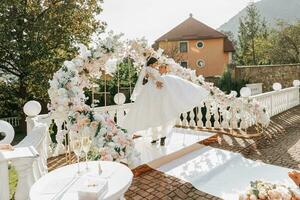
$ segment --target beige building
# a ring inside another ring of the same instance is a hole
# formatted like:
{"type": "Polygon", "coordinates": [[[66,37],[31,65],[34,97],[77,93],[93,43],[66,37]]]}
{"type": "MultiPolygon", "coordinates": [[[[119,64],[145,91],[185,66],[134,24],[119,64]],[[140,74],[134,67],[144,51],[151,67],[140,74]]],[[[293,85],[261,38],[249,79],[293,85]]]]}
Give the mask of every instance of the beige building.
{"type": "Polygon", "coordinates": [[[208,26],[197,20],[191,16],[186,20],[165,34],[155,41],[154,48],[160,48],[164,49],[166,54],[173,58],[178,62],[184,67],[188,67],[196,70],[198,75],[202,74],[203,76],[207,77],[219,75],[222,75],[226,68],[228,64],[232,63],[232,53],[235,51],[232,42],[228,39],[226,35],[208,26]]]}

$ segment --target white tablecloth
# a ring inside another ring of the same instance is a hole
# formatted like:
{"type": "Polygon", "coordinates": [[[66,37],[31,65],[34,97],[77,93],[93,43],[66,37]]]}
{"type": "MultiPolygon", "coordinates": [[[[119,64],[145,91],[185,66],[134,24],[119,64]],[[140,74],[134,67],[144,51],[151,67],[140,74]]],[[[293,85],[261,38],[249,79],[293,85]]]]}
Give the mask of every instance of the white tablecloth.
{"type": "MultiPolygon", "coordinates": [[[[73,164],[55,170],[47,174],[38,180],[32,187],[30,191],[30,200],[49,200],[55,199],[56,194],[60,193],[65,188],[70,188],[58,199],[67,200],[78,200],[77,192],[75,188],[79,188],[76,184],[76,179],[78,179],[77,172],[77,164],[73,164]]],[[[108,181],[108,191],[103,199],[108,200],[113,200],[120,199],[128,189],[132,181],[133,175],[130,169],[124,165],[116,162],[100,161],[103,172],[100,176],[108,181]]],[[[85,163],[80,163],[80,167],[82,172],[82,176],[89,174],[94,174],[98,173],[98,161],[91,161],[93,162],[88,162],[89,172],[86,172],[85,167],[85,163]]]]}

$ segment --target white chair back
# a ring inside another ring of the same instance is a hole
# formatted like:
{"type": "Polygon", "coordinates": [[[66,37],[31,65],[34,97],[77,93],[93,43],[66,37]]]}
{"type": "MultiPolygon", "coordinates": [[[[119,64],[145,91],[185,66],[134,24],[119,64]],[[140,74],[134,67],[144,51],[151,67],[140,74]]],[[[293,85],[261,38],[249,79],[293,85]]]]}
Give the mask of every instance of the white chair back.
{"type": "Polygon", "coordinates": [[[39,154],[39,158],[37,160],[37,164],[36,168],[34,165],[34,174],[37,179],[44,175],[48,172],[47,168],[48,148],[48,136],[47,138],[48,132],[48,128],[47,124],[37,123],[32,130],[22,141],[15,146],[16,147],[27,147],[32,146],[36,149],[39,154]]]}
{"type": "Polygon", "coordinates": [[[0,144],[9,144],[13,141],[15,133],[13,126],[9,123],[5,121],[1,120],[0,121],[0,135],[4,136],[4,137],[1,141],[0,139],[0,144]]]}
{"type": "Polygon", "coordinates": [[[16,170],[19,176],[19,178],[16,190],[15,197],[16,200],[27,200],[29,197],[30,188],[41,176],[45,175],[48,171],[47,167],[48,149],[48,125],[40,123],[36,123],[31,132],[17,145],[14,147],[28,147],[32,146],[35,148],[39,155],[37,158],[21,158],[11,161],[16,170]]]}

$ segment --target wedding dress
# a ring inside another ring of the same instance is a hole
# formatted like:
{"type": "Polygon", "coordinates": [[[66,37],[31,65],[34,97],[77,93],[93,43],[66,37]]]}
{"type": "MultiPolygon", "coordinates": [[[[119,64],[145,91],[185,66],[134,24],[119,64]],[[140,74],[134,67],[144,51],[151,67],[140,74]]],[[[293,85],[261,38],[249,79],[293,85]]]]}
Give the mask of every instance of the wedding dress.
{"type": "Polygon", "coordinates": [[[120,125],[121,127],[126,129],[130,132],[140,131],[158,127],[169,123],[179,118],[180,114],[186,112],[190,111],[196,106],[200,105],[201,101],[207,97],[209,93],[207,90],[198,85],[174,75],[161,75],[157,69],[150,67],[144,67],[141,72],[131,98],[134,102],[129,111],[120,125]],[[148,82],[143,86],[143,80],[147,73],[148,75],[148,82]],[[157,80],[158,81],[162,82],[162,88],[158,88],[156,85],[157,80]]]}

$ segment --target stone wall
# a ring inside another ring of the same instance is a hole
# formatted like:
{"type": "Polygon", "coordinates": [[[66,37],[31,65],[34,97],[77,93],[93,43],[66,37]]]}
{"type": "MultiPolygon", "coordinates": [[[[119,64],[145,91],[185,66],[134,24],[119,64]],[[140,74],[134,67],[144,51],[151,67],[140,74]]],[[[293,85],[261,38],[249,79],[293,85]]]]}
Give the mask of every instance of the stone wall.
{"type": "Polygon", "coordinates": [[[263,92],[270,91],[272,91],[272,87],[273,83],[278,82],[282,84],[283,88],[290,87],[292,86],[293,80],[300,79],[300,64],[290,64],[282,65],[284,64],[280,65],[271,65],[249,66],[237,66],[232,68],[233,72],[232,73],[235,79],[239,79],[248,80],[250,84],[251,83],[263,83],[263,92]]]}

